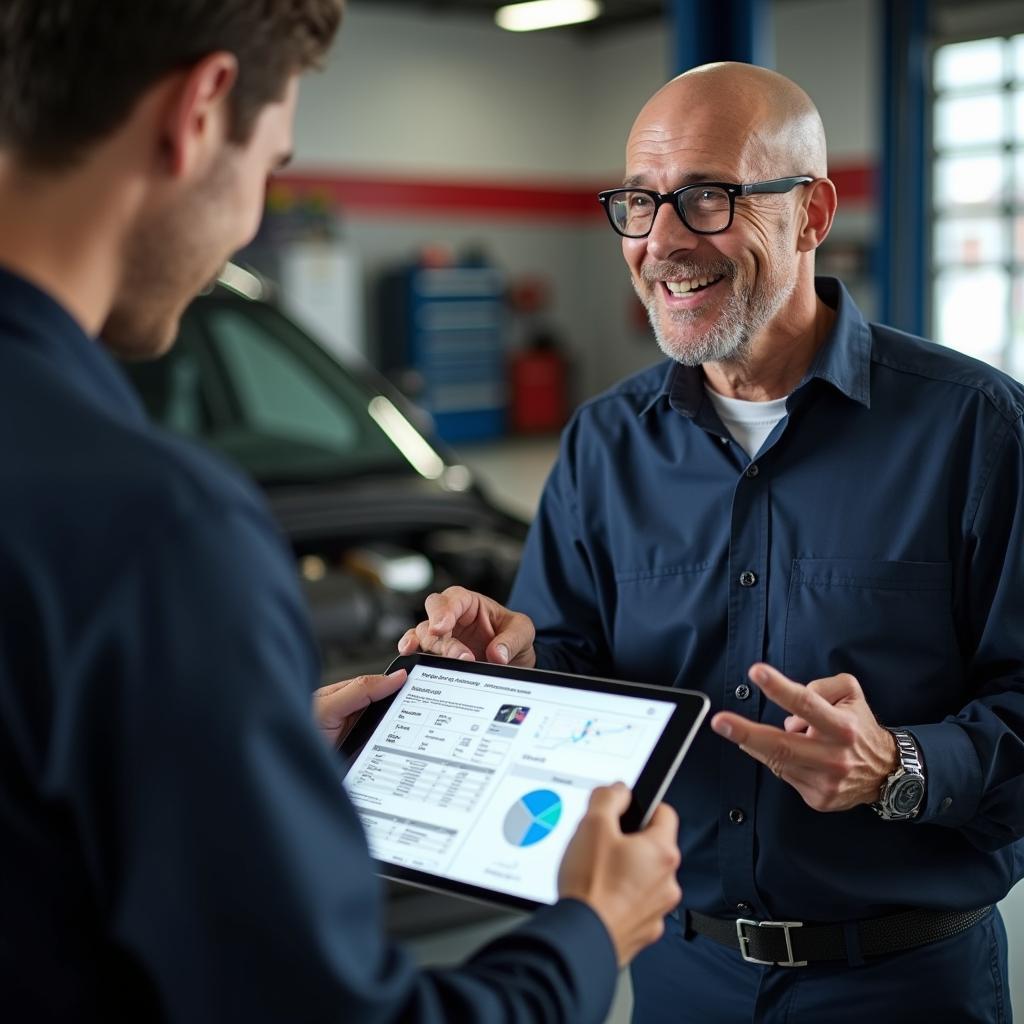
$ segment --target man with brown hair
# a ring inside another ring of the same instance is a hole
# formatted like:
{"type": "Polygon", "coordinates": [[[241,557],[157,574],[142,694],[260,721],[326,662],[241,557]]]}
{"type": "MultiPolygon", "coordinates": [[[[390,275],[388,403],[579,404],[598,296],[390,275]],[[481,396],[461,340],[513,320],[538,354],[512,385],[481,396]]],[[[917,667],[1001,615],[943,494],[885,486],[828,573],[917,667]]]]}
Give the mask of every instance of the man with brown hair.
{"type": "MultiPolygon", "coordinates": [[[[258,226],[267,176],[288,159],[299,74],[323,55],[341,17],[338,0],[0,0],[0,1006],[4,1021],[420,1021],[601,1020],[608,1008],[617,968],[662,932],[661,916],[679,899],[675,815],[662,807],[643,834],[623,836],[618,820],[630,797],[623,786],[598,789],[561,866],[560,900],[456,970],[422,972],[384,937],[380,896],[357,816],[340,785],[335,754],[316,734],[308,705],[320,671],[290,557],[251,486],[208,454],[152,428],[104,346],[127,358],[151,358],[171,345],[183,307],[258,226]]],[[[317,692],[316,715],[327,738],[335,742],[354,711],[397,688],[402,678],[368,677],[317,692]]]]}

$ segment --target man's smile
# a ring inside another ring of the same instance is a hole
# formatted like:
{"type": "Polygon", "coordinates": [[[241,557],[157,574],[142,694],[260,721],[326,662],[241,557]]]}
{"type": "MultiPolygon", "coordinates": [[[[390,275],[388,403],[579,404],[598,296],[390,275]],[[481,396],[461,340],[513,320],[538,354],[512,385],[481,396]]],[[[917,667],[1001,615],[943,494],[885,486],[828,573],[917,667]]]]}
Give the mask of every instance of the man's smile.
{"type": "Polygon", "coordinates": [[[670,309],[691,309],[703,305],[712,295],[720,290],[720,286],[725,279],[725,274],[712,274],[690,278],[659,282],[659,288],[666,306],[670,309]]]}

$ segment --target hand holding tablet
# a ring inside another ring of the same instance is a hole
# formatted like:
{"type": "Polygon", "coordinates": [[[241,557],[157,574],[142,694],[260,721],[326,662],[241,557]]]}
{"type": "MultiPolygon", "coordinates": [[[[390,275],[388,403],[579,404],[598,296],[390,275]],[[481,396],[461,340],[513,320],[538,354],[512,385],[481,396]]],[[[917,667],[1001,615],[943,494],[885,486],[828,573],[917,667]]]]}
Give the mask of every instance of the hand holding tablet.
{"type": "Polygon", "coordinates": [[[622,831],[633,832],[646,825],[708,708],[707,698],[698,693],[418,654],[398,659],[390,669],[406,668],[409,680],[393,697],[370,705],[341,748],[350,763],[345,785],[362,818],[372,852],[383,875],[411,883],[527,909],[557,901],[559,865],[595,788],[620,781],[632,789],[632,798],[600,796],[596,819],[610,821],[607,800],[621,800],[622,831]]]}
{"type": "Polygon", "coordinates": [[[620,817],[631,798],[628,788],[621,782],[611,787],[599,787],[592,792],[588,808],[565,852],[558,874],[558,891],[561,898],[576,898],[590,905],[601,918],[615,945],[619,966],[624,967],[642,949],[660,938],[664,928],[663,917],[680,903],[682,893],[675,876],[681,859],[677,843],[678,817],[669,806],[660,803],[643,832],[626,834],[621,831],[620,817]]]}

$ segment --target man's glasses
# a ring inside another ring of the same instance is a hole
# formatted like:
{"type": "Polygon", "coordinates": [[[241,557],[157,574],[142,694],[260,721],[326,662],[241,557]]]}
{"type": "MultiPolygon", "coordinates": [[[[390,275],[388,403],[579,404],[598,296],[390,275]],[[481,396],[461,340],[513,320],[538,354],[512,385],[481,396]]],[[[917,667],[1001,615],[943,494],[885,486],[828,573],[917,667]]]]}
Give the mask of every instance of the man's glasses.
{"type": "Polygon", "coordinates": [[[794,176],[747,184],[715,182],[700,182],[684,186],[670,193],[638,188],[618,188],[600,192],[597,198],[604,208],[614,231],[627,238],[642,238],[648,236],[662,204],[669,203],[689,230],[698,234],[716,234],[726,230],[732,225],[736,197],[768,193],[787,193],[798,185],[810,183],[816,179],[809,176],[794,176]]]}

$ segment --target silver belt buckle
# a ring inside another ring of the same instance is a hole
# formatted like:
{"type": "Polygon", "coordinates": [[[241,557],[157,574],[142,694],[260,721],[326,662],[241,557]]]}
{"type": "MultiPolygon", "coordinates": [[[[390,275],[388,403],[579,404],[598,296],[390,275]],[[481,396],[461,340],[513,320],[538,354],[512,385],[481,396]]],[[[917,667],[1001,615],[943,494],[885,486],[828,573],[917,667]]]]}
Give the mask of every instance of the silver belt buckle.
{"type": "Polygon", "coordinates": [[[770,965],[792,967],[807,965],[808,961],[796,961],[793,956],[793,951],[790,933],[790,929],[803,926],[803,922],[787,921],[757,921],[749,919],[736,919],[736,926],[740,954],[746,962],[761,965],[770,965]],[[786,961],[771,961],[756,959],[748,954],[749,944],[749,937],[743,933],[744,926],[759,928],[783,928],[788,957],[786,961]]]}

